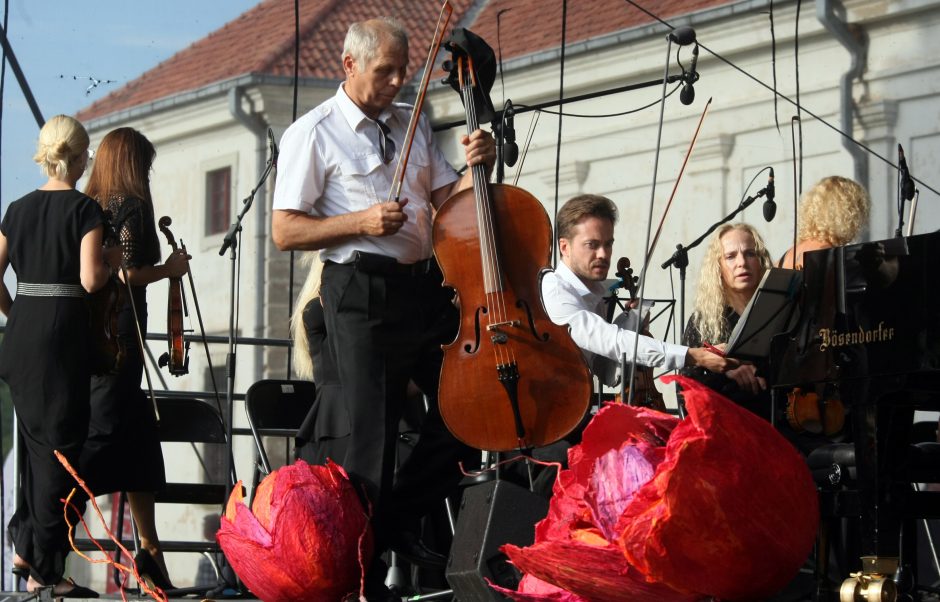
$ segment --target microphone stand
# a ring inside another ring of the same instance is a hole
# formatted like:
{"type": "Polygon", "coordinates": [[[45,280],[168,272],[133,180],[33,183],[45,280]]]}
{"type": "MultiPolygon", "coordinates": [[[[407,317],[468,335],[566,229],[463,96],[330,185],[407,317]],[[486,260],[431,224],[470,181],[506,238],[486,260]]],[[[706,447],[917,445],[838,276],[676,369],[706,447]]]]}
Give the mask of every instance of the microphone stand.
{"type": "MultiPolygon", "coordinates": [[[[650,247],[654,204],[663,125],[667,84],[670,80],[669,71],[673,40],[680,45],[687,45],[695,41],[695,32],[690,28],[682,28],[682,30],[676,30],[667,35],[667,50],[663,76],[661,80],[656,80],[662,84],[661,90],[660,113],[658,124],[656,149],[654,157],[653,173],[649,206],[646,241],[642,249],[646,249],[646,254],[639,278],[638,313],[642,314],[645,294],[646,274],[653,251],[650,247]]],[[[629,376],[630,389],[628,399],[621,399],[629,405],[633,405],[633,400],[636,387],[634,386],[639,342],[639,334],[641,325],[638,320],[637,328],[634,333],[634,345],[632,363],[629,376]]],[[[683,71],[682,78],[687,75],[683,71]]],[[[625,373],[621,378],[625,380],[625,373]]]]}
{"type": "Polygon", "coordinates": [[[735,210],[708,228],[706,232],[686,246],[679,244],[674,254],[660,266],[665,270],[673,265],[680,270],[680,310],[679,323],[682,330],[681,343],[686,345],[685,327],[686,269],[688,265],[688,251],[696,247],[706,238],[720,226],[730,221],[737,215],[767,193],[767,186],[752,196],[745,198],[735,210]]]}
{"type": "MultiPolygon", "coordinates": [[[[243,201],[243,207],[224,237],[219,253],[220,257],[230,250],[230,273],[228,350],[226,358],[226,410],[228,415],[225,426],[226,430],[227,457],[225,499],[229,499],[232,487],[236,481],[233,453],[234,391],[235,361],[236,357],[235,348],[236,333],[235,329],[236,309],[237,251],[242,229],[242,222],[244,217],[250,209],[257,191],[263,186],[274,167],[274,159],[273,154],[267,161],[266,167],[257,184],[243,201]]],[[[224,573],[217,589],[224,590],[226,585],[224,573]]]]}

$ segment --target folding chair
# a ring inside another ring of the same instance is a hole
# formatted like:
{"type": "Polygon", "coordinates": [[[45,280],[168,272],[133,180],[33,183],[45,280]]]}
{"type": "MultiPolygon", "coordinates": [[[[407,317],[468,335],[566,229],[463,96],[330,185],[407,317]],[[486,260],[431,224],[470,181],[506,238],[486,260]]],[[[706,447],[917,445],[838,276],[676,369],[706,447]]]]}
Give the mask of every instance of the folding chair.
{"type": "MultiPolygon", "coordinates": [[[[203,456],[195,446],[196,443],[222,446],[223,454],[232,453],[227,444],[225,424],[219,411],[214,405],[202,399],[190,398],[166,398],[156,397],[156,403],[160,418],[159,425],[159,435],[161,443],[190,443],[202,469],[203,482],[180,482],[168,481],[165,488],[155,495],[156,504],[212,505],[219,507],[219,514],[225,511],[226,491],[234,487],[234,478],[230,475],[219,480],[206,465],[203,456]]],[[[216,574],[220,575],[220,569],[216,561],[221,555],[221,549],[216,541],[191,540],[171,540],[161,539],[162,552],[190,552],[202,554],[211,561],[216,574]]],[[[180,595],[204,592],[218,588],[221,583],[216,583],[209,586],[176,589],[173,594],[180,595]]],[[[126,496],[122,495],[118,514],[122,516],[126,496]]],[[[172,467],[168,464],[167,475],[169,480],[173,477],[172,467]]],[[[134,542],[136,552],[137,540],[135,527],[134,542]]],[[[119,529],[118,538],[123,538],[119,529]]]]}
{"type": "Polygon", "coordinates": [[[311,381],[264,379],[252,384],[246,392],[245,405],[249,425],[256,447],[258,459],[252,484],[257,485],[260,474],[271,474],[271,464],[262,439],[266,436],[285,438],[285,463],[289,463],[292,457],[290,452],[292,440],[314,404],[316,395],[316,385],[311,381]]]}

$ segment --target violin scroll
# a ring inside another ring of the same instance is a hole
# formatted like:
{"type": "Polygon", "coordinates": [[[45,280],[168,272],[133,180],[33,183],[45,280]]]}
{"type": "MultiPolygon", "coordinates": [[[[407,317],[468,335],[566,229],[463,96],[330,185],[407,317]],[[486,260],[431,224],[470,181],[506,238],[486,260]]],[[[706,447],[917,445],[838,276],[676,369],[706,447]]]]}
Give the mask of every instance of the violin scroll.
{"type": "MultiPolygon", "coordinates": [[[[652,408],[661,411],[665,411],[665,402],[662,395],[655,386],[655,378],[652,368],[637,365],[632,386],[627,386],[628,389],[635,387],[633,399],[636,405],[652,408]]],[[[629,257],[622,257],[618,260],[615,275],[623,282],[622,286],[629,293],[632,303],[636,301],[638,297],[637,285],[639,278],[634,275],[629,257]]],[[[640,335],[650,336],[648,329],[648,322],[644,321],[640,335]]],[[[640,308],[636,311],[643,312],[640,308]]]]}
{"type": "MultiPolygon", "coordinates": [[[[162,367],[167,366],[170,373],[175,376],[188,375],[188,359],[189,343],[184,336],[184,316],[188,315],[182,284],[182,276],[168,278],[168,302],[167,325],[168,351],[159,358],[158,364],[162,367]]],[[[185,253],[185,246],[181,250],[169,228],[172,223],[171,217],[163,216],[158,220],[158,227],[164,235],[174,254],[185,253]]]]}

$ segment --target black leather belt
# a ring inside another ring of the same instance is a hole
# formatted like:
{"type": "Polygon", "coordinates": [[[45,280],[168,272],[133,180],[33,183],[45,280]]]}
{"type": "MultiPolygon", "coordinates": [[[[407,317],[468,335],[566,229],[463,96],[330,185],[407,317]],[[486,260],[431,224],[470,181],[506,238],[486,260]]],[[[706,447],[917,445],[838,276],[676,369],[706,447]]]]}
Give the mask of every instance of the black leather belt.
{"type": "Polygon", "coordinates": [[[382,255],[357,251],[349,264],[343,264],[362,272],[374,275],[412,277],[426,275],[431,271],[434,259],[430,258],[411,264],[402,264],[393,258],[382,255]]]}

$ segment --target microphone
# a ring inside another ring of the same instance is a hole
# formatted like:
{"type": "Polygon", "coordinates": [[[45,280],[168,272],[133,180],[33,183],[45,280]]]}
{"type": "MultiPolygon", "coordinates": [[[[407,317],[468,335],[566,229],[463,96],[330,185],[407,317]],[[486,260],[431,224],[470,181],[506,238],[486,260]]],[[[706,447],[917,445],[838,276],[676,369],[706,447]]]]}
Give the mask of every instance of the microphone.
{"type": "Polygon", "coordinates": [[[898,146],[899,162],[899,166],[901,185],[901,195],[904,201],[909,201],[913,199],[915,192],[915,185],[907,165],[902,145],[899,142],[898,146]]]}
{"type": "Polygon", "coordinates": [[[503,133],[504,139],[503,160],[506,166],[513,167],[517,160],[519,152],[514,129],[514,110],[511,100],[507,100],[504,108],[503,119],[503,133]]]}
{"type": "Polygon", "coordinates": [[[680,100],[683,105],[691,105],[695,98],[694,83],[698,79],[698,75],[696,71],[697,61],[699,53],[699,45],[696,43],[692,51],[692,58],[689,72],[684,76],[685,82],[680,93],[680,100]]]}
{"type": "Polygon", "coordinates": [[[685,46],[696,42],[696,34],[694,29],[687,26],[672,29],[668,36],[671,41],[681,46],[685,46]]]}
{"type": "Polygon", "coordinates": [[[775,195],[774,176],[774,171],[772,167],[770,167],[770,173],[767,185],[765,189],[766,200],[765,201],[762,208],[764,219],[768,222],[772,221],[775,215],[777,207],[774,199],[775,195]]]}
{"type": "Polygon", "coordinates": [[[267,130],[269,141],[269,147],[272,164],[276,169],[279,151],[275,141],[273,130],[269,127],[267,130]]]}

